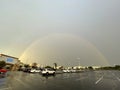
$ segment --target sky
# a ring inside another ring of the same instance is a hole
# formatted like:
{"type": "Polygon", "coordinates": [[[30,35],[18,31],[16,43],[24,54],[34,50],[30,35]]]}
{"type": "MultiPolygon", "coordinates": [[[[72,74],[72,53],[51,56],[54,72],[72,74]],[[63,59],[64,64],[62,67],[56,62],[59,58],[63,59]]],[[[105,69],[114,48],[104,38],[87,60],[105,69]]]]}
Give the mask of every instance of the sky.
{"type": "Polygon", "coordinates": [[[97,65],[111,65],[120,64],[120,39],[119,41],[120,35],[119,36],[120,30],[120,0],[33,0],[0,0],[0,53],[2,53],[20,58],[21,62],[28,63],[36,62],[42,65],[51,65],[55,62],[60,65],[69,66],[69,65],[74,66],[79,64],[84,66],[97,65]]]}

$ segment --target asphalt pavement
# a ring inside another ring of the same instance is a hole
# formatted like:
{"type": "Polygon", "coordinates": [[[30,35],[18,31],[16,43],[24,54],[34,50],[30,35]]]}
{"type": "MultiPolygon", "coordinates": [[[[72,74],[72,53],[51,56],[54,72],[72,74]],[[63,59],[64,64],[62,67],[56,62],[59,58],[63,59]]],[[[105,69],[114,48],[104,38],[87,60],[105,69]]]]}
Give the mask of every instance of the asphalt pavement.
{"type": "Polygon", "coordinates": [[[31,73],[17,72],[9,72],[6,78],[1,78],[0,81],[0,90],[120,90],[120,71],[110,70],[102,71],[104,70],[100,70],[98,71],[86,71],[79,73],[68,73],[58,74],[54,76],[50,76],[46,77],[41,75],[37,73],[35,74],[31,73]]]}

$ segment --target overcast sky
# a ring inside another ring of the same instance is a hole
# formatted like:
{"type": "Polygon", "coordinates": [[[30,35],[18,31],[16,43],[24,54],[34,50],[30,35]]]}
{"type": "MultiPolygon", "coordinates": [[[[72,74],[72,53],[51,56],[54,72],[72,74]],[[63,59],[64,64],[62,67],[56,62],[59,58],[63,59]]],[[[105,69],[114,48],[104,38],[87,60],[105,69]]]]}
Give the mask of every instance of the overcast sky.
{"type": "Polygon", "coordinates": [[[24,62],[27,63],[37,62],[40,64],[52,64],[54,61],[61,65],[78,65],[79,60],[81,65],[109,65],[120,64],[120,34],[120,0],[0,0],[0,52],[6,54],[18,57],[24,62]]]}

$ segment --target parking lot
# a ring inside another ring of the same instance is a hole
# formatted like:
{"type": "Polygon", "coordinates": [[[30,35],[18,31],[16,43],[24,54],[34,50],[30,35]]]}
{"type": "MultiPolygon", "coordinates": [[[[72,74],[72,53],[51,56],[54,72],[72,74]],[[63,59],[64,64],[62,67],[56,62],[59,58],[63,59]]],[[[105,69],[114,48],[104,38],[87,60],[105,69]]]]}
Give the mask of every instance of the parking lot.
{"type": "Polygon", "coordinates": [[[42,76],[41,74],[37,73],[32,73],[16,72],[8,72],[8,74],[6,78],[1,78],[0,81],[0,90],[28,90],[26,89],[33,90],[78,90],[76,89],[81,90],[120,90],[120,71],[114,71],[110,70],[112,71],[87,71],[79,73],[68,73],[58,74],[54,76],[42,76]]]}

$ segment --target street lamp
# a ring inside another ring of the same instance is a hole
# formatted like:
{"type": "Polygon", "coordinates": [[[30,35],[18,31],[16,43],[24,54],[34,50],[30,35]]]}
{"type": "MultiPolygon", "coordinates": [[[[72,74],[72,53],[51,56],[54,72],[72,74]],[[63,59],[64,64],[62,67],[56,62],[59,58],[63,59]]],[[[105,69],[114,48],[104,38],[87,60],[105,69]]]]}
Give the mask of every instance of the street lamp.
{"type": "Polygon", "coordinates": [[[77,58],[78,62],[78,66],[80,66],[80,58],[77,58]]]}

